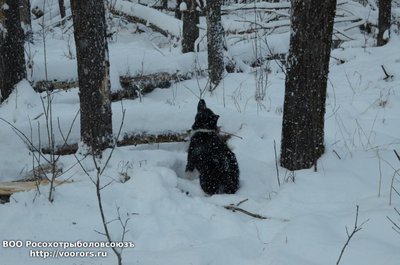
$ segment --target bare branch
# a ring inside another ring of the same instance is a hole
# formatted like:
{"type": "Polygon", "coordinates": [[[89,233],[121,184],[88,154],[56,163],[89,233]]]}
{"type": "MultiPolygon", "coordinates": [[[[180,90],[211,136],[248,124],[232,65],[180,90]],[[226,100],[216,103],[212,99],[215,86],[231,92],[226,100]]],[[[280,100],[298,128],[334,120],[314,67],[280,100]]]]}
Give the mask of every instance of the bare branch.
{"type": "Polygon", "coordinates": [[[248,211],[231,204],[232,205],[230,205],[223,206],[225,209],[230,210],[233,212],[234,212],[238,211],[250,216],[258,219],[269,220],[276,220],[284,222],[288,222],[291,220],[287,219],[281,218],[268,217],[253,213],[252,213],[248,211]]]}
{"type": "Polygon", "coordinates": [[[370,220],[368,219],[359,225],[358,224],[359,207],[357,204],[356,209],[356,214],[354,227],[352,232],[349,234],[348,228],[346,227],[347,240],[344,245],[342,249],[339,257],[336,264],[337,265],[339,264],[344,252],[353,236],[362,229],[362,226],[370,220]]]}
{"type": "Polygon", "coordinates": [[[31,147],[31,150],[38,152],[38,153],[46,162],[50,163],[50,160],[40,152],[40,151],[26,135],[20,130],[12,124],[3,118],[0,117],[0,121],[1,120],[9,125],[20,139],[26,144],[27,144],[30,149],[31,147]]]}
{"type": "Polygon", "coordinates": [[[102,175],[108,164],[117,145],[119,137],[121,133],[125,118],[126,109],[123,108],[123,104],[121,100],[122,116],[122,117],[118,133],[114,142],[113,146],[109,155],[103,168],[100,172],[100,175],[102,175]]]}
{"type": "Polygon", "coordinates": [[[395,154],[399,161],[400,161],[400,156],[396,150],[395,149],[393,150],[395,154]]]}
{"type": "Polygon", "coordinates": [[[281,186],[279,174],[278,160],[277,155],[276,145],[276,141],[274,139],[274,147],[275,163],[276,171],[278,184],[279,188],[281,186]]]}
{"type": "Polygon", "coordinates": [[[248,198],[245,199],[236,204],[237,207],[241,205],[243,203],[248,201],[248,198]]]}
{"type": "Polygon", "coordinates": [[[381,67],[386,77],[385,76],[384,80],[389,80],[393,79],[394,76],[387,73],[387,72],[383,65],[381,65],[381,67]]]}
{"type": "MultiPolygon", "coordinates": [[[[400,234],[400,225],[391,219],[390,217],[386,216],[389,221],[393,224],[392,229],[396,232],[400,234]]],[[[400,216],[400,211],[395,208],[394,209],[399,216],[400,216]]]]}

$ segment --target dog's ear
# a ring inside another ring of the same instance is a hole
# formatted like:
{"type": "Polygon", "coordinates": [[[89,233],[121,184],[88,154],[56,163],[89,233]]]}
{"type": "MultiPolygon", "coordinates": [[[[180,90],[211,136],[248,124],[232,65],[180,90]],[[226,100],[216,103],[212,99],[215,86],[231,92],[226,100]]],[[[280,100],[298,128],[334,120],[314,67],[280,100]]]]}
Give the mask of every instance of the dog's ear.
{"type": "Polygon", "coordinates": [[[204,99],[200,99],[199,104],[198,102],[198,106],[197,108],[198,112],[203,111],[207,108],[204,99]]]}

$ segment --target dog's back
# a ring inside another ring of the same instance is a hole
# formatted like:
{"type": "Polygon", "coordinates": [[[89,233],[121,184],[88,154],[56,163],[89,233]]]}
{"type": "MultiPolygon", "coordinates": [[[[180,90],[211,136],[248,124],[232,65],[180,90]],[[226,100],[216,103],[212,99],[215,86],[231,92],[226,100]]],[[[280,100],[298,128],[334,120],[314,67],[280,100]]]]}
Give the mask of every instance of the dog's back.
{"type": "Polygon", "coordinates": [[[214,194],[227,193],[231,194],[236,192],[239,187],[239,167],[235,155],[220,138],[217,133],[216,122],[219,116],[214,114],[213,112],[205,107],[205,101],[199,103],[198,112],[195,123],[193,126],[194,128],[190,142],[188,153],[188,161],[186,171],[192,171],[196,168],[200,173],[200,184],[204,192],[211,195],[214,194]],[[200,111],[206,111],[208,118],[200,111]],[[204,122],[205,126],[201,126],[204,122]]]}

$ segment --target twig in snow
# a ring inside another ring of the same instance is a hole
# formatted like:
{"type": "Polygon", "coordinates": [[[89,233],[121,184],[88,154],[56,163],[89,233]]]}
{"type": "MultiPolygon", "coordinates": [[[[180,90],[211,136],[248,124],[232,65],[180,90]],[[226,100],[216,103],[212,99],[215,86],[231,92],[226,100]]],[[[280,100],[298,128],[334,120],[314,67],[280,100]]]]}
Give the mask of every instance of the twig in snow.
{"type": "MultiPolygon", "coordinates": [[[[398,224],[390,218],[391,217],[386,216],[389,221],[393,224],[392,229],[398,233],[400,234],[400,225],[398,224]]],[[[394,209],[399,216],[400,216],[400,211],[395,208],[394,209]]]]}
{"type": "MultiPolygon", "coordinates": [[[[121,100],[122,118],[118,133],[111,148],[111,150],[107,158],[106,157],[104,165],[100,165],[98,159],[101,159],[101,155],[97,154],[93,149],[86,155],[91,155],[95,169],[96,178],[92,178],[89,173],[78,159],[76,155],[75,157],[78,163],[89,178],[96,187],[96,192],[97,202],[102,223],[104,232],[95,231],[100,234],[106,237],[107,242],[111,243],[115,241],[113,241],[111,232],[109,229],[109,225],[110,221],[107,221],[103,205],[102,189],[110,185],[114,180],[102,186],[101,182],[104,172],[108,165],[110,161],[114,151],[117,146],[117,141],[121,133],[125,118],[125,110],[121,100]]],[[[123,241],[127,232],[127,223],[130,219],[128,218],[122,221],[118,206],[117,208],[118,218],[115,220],[119,220],[122,227],[122,235],[121,237],[123,241]]],[[[122,252],[125,246],[121,248],[115,246],[110,248],[117,257],[118,265],[122,265],[122,252]]],[[[65,140],[64,135],[63,138],[65,140]]]]}
{"type": "Polygon", "coordinates": [[[383,65],[381,65],[381,67],[386,77],[385,76],[384,80],[389,80],[393,79],[394,76],[393,75],[389,75],[383,65]]]}
{"type": "Polygon", "coordinates": [[[341,158],[335,149],[334,151],[333,149],[333,153],[336,154],[336,155],[341,161],[341,158]]]}
{"type": "Polygon", "coordinates": [[[248,198],[245,199],[236,204],[237,207],[241,204],[249,200],[248,199],[248,198]]]}
{"type": "Polygon", "coordinates": [[[382,179],[382,167],[381,158],[379,152],[379,150],[375,151],[377,152],[378,163],[379,175],[379,180],[378,193],[378,197],[382,196],[381,195],[382,179]]]}
{"type": "Polygon", "coordinates": [[[392,176],[390,189],[389,196],[389,205],[392,205],[392,200],[393,194],[392,192],[393,190],[400,196],[399,192],[395,189],[394,184],[394,182],[396,175],[400,175],[399,173],[400,169],[399,169],[395,170],[395,171],[392,176]]]}
{"type": "Polygon", "coordinates": [[[342,249],[339,257],[336,264],[337,265],[339,264],[343,254],[350,241],[355,234],[361,230],[363,225],[370,220],[368,219],[359,225],[358,224],[358,217],[359,211],[359,207],[357,204],[356,208],[356,212],[355,223],[352,233],[350,235],[346,226],[346,231],[348,238],[344,245],[342,249]]]}
{"type": "Polygon", "coordinates": [[[395,149],[393,150],[395,154],[399,161],[400,161],[400,157],[397,151],[395,149]]]}
{"type": "Polygon", "coordinates": [[[231,205],[222,206],[226,209],[229,210],[230,210],[233,212],[234,212],[238,211],[250,216],[258,219],[269,220],[276,220],[284,222],[289,222],[289,219],[279,218],[268,217],[253,213],[252,213],[248,211],[231,204],[231,205]]]}
{"type": "Polygon", "coordinates": [[[280,182],[279,173],[278,162],[277,155],[276,146],[276,142],[274,139],[274,146],[275,162],[277,177],[278,184],[279,188],[281,184],[280,182]]]}

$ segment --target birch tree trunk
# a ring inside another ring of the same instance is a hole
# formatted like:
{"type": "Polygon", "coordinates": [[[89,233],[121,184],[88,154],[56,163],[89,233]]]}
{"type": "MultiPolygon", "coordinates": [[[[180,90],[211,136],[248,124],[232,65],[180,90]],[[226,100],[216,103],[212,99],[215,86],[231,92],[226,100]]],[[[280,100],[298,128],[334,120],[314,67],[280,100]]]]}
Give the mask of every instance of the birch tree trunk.
{"type": "Polygon", "coordinates": [[[223,77],[224,69],[223,45],[224,37],[224,32],[223,27],[221,21],[221,10],[222,0],[214,0],[208,2],[206,11],[207,13],[207,37],[208,59],[208,68],[209,78],[213,89],[219,84],[223,77]]]}
{"type": "Polygon", "coordinates": [[[287,63],[287,74],[285,84],[285,91],[280,162],[282,166],[290,170],[309,168],[316,164],[318,159],[324,152],[324,119],[328,72],[332,38],[333,24],[336,7],[336,0],[319,1],[315,0],[292,0],[292,6],[290,48],[287,63]]]}
{"type": "Polygon", "coordinates": [[[14,85],[26,77],[26,71],[24,53],[24,34],[21,25],[19,9],[19,1],[11,0],[0,0],[0,75],[0,83],[1,101],[2,101],[9,97],[14,87],[14,85]]]}
{"type": "Polygon", "coordinates": [[[109,66],[109,57],[106,36],[105,8],[103,1],[93,0],[71,0],[71,6],[73,17],[75,42],[76,46],[78,70],[80,105],[81,129],[81,139],[94,153],[98,153],[110,144],[112,140],[112,117],[110,95],[109,66]]]}

